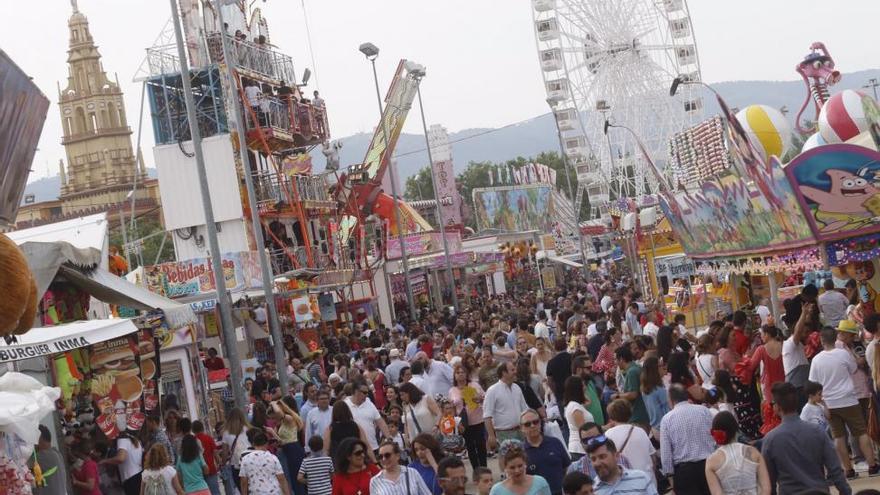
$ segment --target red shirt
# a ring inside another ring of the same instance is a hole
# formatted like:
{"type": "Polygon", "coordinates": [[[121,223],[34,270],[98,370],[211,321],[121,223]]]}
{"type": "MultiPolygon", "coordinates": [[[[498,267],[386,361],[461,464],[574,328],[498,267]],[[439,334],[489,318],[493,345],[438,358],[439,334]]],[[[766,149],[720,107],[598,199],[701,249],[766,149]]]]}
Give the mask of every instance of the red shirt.
{"type": "Polygon", "coordinates": [[[80,488],[76,488],[76,493],[80,495],[101,495],[101,491],[99,487],[99,474],[97,462],[89,458],[84,460],[82,467],[78,470],[73,470],[73,475],[76,480],[82,482],[93,480],[93,490],[87,490],[80,488]]]}
{"type": "Polygon", "coordinates": [[[203,458],[208,468],[208,474],[210,475],[217,474],[218,471],[215,460],[216,444],[212,437],[203,432],[195,435],[202,448],[203,458]]]}
{"type": "Polygon", "coordinates": [[[225,364],[223,359],[219,357],[209,358],[205,359],[204,364],[205,368],[211,371],[213,371],[225,369],[225,364]]]}
{"type": "Polygon", "coordinates": [[[369,488],[371,478],[381,471],[375,464],[367,464],[364,470],[353,473],[335,473],[332,479],[332,495],[369,495],[370,491],[369,488]]]}
{"type": "Polygon", "coordinates": [[[749,348],[749,339],[745,334],[742,328],[735,327],[733,337],[734,335],[734,343],[733,350],[742,356],[746,354],[749,348]]]}

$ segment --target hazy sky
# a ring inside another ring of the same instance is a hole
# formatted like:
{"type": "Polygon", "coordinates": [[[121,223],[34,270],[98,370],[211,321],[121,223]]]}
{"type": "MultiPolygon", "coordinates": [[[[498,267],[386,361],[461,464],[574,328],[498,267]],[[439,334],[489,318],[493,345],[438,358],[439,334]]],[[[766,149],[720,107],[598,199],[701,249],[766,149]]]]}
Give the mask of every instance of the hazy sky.
{"type": "MultiPolygon", "coordinates": [[[[422,89],[429,123],[441,123],[451,131],[474,127],[496,127],[536,116],[547,111],[532,26],[530,0],[305,0],[318,70],[311,87],[317,82],[328,107],[331,130],[336,138],[371,130],[379,118],[369,64],[356,49],[362,41],[371,41],[381,49],[378,66],[383,93],[399,58],[412,58],[428,67],[422,89]]],[[[689,4],[698,44],[703,77],[708,82],[732,80],[795,80],[794,67],[813,41],[824,41],[842,72],[880,67],[880,49],[869,40],[876,35],[880,0],[843,0],[834,4],[816,0],[741,0],[735,1],[691,0],[689,4]]],[[[63,157],[56,82],[66,82],[67,19],[72,11],[68,0],[0,0],[0,46],[30,75],[52,102],[30,180],[57,173],[57,160],[63,157]]],[[[141,85],[131,82],[146,53],[171,14],[168,0],[79,0],[80,10],[87,15],[106,70],[117,74],[124,89],[129,123],[136,131],[141,85]]],[[[271,0],[260,2],[269,21],[272,42],[293,56],[297,73],[311,66],[303,18],[303,0],[271,0]]],[[[143,140],[146,161],[151,167],[153,141],[147,107],[143,140]]],[[[404,131],[422,133],[417,113],[411,114],[404,131]]]]}

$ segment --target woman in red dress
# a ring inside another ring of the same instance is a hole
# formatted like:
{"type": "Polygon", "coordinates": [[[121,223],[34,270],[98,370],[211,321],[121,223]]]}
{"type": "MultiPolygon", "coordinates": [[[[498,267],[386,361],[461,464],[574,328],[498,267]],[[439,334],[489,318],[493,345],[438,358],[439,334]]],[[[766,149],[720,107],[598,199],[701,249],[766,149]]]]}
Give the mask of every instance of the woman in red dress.
{"type": "Polygon", "coordinates": [[[785,381],[785,375],[782,356],[782,336],[780,330],[774,326],[764,325],[761,331],[761,336],[763,344],[757,347],[750,357],[746,359],[738,374],[744,383],[749,383],[754,375],[755,371],[763,364],[760,380],[762,396],[762,407],[763,425],[760,432],[764,435],[779,423],[779,419],[773,412],[771,403],[772,399],[771,391],[773,384],[785,381]]]}
{"type": "Polygon", "coordinates": [[[370,495],[370,479],[381,470],[374,464],[368,463],[367,458],[368,447],[362,440],[355,438],[347,438],[341,442],[337,449],[334,461],[335,473],[332,479],[332,495],[370,495]]]}

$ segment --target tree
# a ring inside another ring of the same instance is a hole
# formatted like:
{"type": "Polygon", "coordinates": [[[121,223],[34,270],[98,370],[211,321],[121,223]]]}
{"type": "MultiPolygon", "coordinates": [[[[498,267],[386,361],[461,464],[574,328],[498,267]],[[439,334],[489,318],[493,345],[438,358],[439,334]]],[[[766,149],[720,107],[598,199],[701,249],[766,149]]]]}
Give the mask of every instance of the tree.
{"type": "MultiPolygon", "coordinates": [[[[175,256],[171,234],[166,232],[164,235],[168,237],[162,246],[164,228],[156,215],[151,215],[138,218],[135,223],[135,228],[126,232],[129,242],[139,239],[143,239],[143,245],[139,256],[136,251],[129,254],[130,264],[129,269],[133,270],[139,266],[142,259],[144,265],[153,265],[159,255],[158,262],[162,263],[175,260],[175,256]],[[161,245],[162,252],[158,253],[161,245]]],[[[110,234],[110,245],[120,247],[120,254],[124,257],[122,237],[117,218],[117,222],[110,234]]],[[[130,222],[126,221],[126,229],[130,222]]]]}
{"type": "Polygon", "coordinates": [[[405,189],[403,197],[406,201],[413,201],[434,199],[434,194],[432,182],[432,171],[430,167],[424,167],[415,174],[406,179],[405,189]]]}

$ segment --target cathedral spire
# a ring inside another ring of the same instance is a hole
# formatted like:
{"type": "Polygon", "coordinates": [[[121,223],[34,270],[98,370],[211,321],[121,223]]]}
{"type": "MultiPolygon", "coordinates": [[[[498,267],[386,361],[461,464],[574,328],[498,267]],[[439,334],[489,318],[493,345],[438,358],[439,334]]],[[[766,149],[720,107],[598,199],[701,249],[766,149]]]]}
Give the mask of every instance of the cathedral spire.
{"type": "Polygon", "coordinates": [[[81,211],[84,204],[93,205],[114,204],[124,201],[138,170],[130,139],[131,131],[127,122],[123,94],[118,82],[109,79],[101,63],[101,56],[90,31],[87,16],[79,10],[77,0],[70,0],[73,11],[68,20],[69,39],[67,84],[60,93],[59,100],[63,132],[62,143],[67,154],[66,165],[60,164],[59,174],[63,183],[61,197],[64,214],[81,211]]]}

